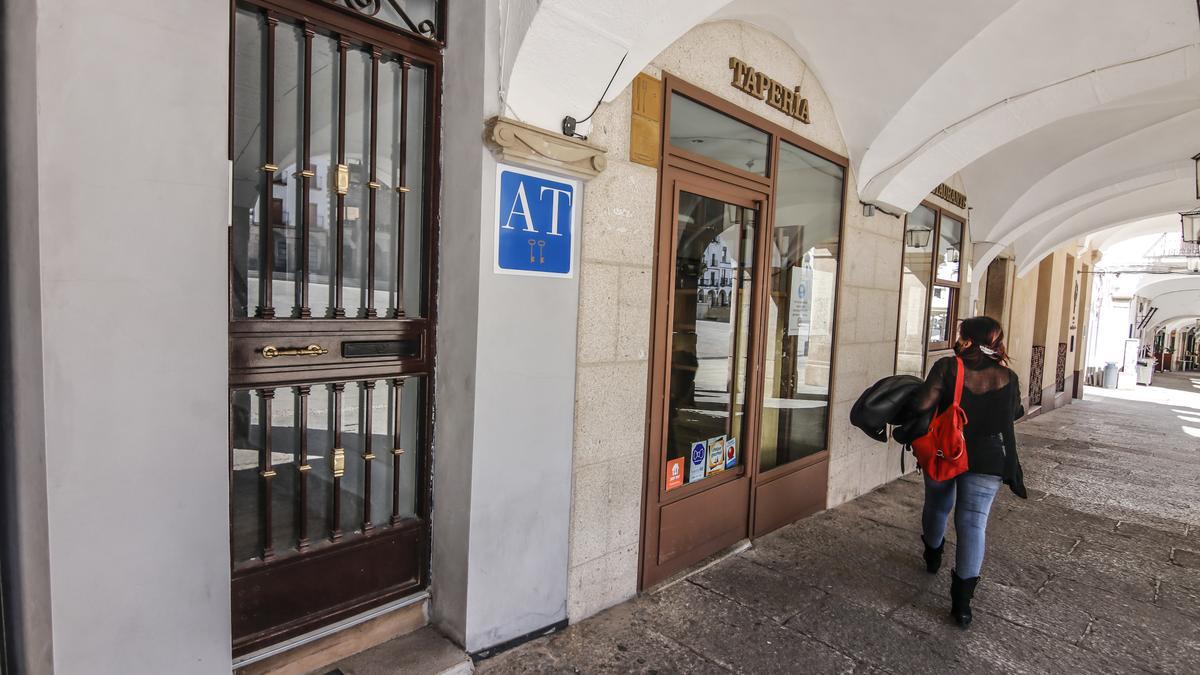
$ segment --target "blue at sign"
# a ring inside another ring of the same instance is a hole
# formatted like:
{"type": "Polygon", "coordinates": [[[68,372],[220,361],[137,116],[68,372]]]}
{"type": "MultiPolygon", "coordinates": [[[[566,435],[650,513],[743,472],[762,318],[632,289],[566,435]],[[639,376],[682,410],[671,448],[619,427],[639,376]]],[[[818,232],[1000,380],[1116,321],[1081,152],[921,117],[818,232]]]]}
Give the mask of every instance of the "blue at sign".
{"type": "Polygon", "coordinates": [[[500,165],[498,169],[496,251],[496,271],[518,274],[571,277],[574,247],[574,230],[577,201],[576,183],[530,170],[500,165]]]}

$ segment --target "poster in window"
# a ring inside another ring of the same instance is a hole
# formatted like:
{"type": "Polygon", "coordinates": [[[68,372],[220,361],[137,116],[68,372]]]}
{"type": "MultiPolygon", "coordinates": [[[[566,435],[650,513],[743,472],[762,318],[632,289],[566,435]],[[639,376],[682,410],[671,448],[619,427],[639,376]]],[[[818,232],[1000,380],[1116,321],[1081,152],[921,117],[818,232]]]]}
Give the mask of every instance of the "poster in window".
{"type": "Polygon", "coordinates": [[[790,268],[789,279],[789,303],[787,335],[798,337],[797,349],[800,355],[807,354],[808,339],[811,331],[812,294],[813,284],[813,271],[811,265],[811,257],[806,255],[802,266],[794,266],[790,268]]]}

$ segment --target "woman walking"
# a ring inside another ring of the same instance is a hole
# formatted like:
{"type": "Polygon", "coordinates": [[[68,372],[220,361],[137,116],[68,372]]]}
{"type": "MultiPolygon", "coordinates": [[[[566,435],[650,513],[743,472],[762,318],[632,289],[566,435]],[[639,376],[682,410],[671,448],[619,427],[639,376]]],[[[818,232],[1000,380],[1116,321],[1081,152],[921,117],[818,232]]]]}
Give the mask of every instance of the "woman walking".
{"type": "Polygon", "coordinates": [[[951,586],[952,618],[965,629],[972,621],[971,602],[979,579],[985,551],[985,532],[992,503],[1002,483],[1007,483],[1020,498],[1026,496],[1016,451],[1013,422],[1023,415],[1017,375],[1006,366],[1008,360],[1001,325],[990,317],[973,317],[962,322],[954,349],[958,356],[938,360],[910,403],[913,411],[939,413],[949,407],[953,401],[959,359],[964,367],[961,403],[967,420],[963,429],[969,470],[948,480],[936,481],[925,475],[925,497],[922,521],[925,563],[930,574],[940,569],[949,516],[953,508],[957,536],[956,557],[951,586]]]}

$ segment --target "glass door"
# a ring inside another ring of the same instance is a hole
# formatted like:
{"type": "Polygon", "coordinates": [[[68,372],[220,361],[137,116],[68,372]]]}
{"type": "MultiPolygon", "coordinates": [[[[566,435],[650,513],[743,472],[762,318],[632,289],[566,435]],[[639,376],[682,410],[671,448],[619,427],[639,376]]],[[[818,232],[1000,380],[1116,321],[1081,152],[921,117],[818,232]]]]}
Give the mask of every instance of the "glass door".
{"type": "Polygon", "coordinates": [[[671,75],[665,75],[663,159],[657,237],[640,586],[646,589],[744,539],[758,536],[824,508],[827,493],[832,372],[834,363],[837,289],[846,188],[846,159],[671,75]]]}
{"type": "Polygon", "coordinates": [[[229,320],[230,524],[233,650],[238,656],[326,625],[416,591],[426,584],[429,537],[429,443],[433,353],[433,253],[431,157],[436,157],[436,92],[439,63],[398,35],[370,41],[356,36],[364,19],[297,1],[294,15],[255,0],[241,0],[233,6],[231,109],[232,210],[230,219],[229,320]]]}
{"type": "Polygon", "coordinates": [[[652,504],[648,504],[643,579],[648,586],[748,536],[752,465],[746,449],[754,446],[760,409],[754,402],[755,324],[759,294],[765,194],[691,173],[671,172],[669,212],[665,210],[660,225],[655,338],[657,371],[654,376],[650,458],[654,478],[652,504]]]}
{"type": "Polygon", "coordinates": [[[667,409],[667,466],[663,488],[667,493],[685,485],[703,487],[703,482],[745,472],[738,444],[743,439],[746,420],[747,349],[754,271],[754,239],[758,226],[758,209],[682,190],[678,196],[671,326],[671,362],[667,409]]]}

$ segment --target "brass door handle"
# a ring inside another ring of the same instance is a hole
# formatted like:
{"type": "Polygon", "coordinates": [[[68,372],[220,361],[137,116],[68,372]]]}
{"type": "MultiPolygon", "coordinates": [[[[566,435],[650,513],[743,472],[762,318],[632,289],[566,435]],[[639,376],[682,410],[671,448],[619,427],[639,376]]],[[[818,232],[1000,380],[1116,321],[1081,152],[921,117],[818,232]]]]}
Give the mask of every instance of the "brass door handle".
{"type": "Polygon", "coordinates": [[[278,348],[273,345],[269,345],[265,346],[260,350],[263,358],[270,359],[282,356],[321,356],[326,354],[330,351],[316,344],[312,344],[302,348],[278,348]]]}

